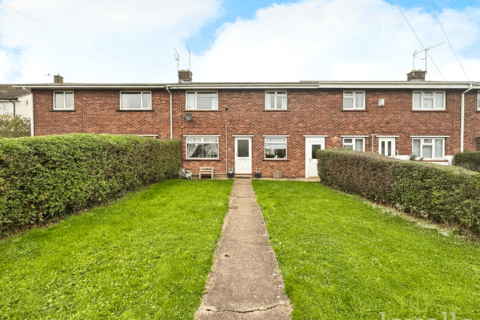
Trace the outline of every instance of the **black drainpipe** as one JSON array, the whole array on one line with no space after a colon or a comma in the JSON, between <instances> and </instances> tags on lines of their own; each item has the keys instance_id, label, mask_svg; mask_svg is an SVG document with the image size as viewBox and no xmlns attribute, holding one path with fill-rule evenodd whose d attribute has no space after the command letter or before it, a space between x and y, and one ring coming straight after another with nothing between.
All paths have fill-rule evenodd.
<instances>
[{"instance_id":1,"label":"black drainpipe","mask_svg":"<svg viewBox=\"0 0 480 320\"><path fill-rule=\"evenodd\" d=\"M13 115L15 118L16 114L16 110L15 101L18 101L16 100L12 100L14 99L10 100L9 100L13 105Z\"/></svg>"}]
</instances>

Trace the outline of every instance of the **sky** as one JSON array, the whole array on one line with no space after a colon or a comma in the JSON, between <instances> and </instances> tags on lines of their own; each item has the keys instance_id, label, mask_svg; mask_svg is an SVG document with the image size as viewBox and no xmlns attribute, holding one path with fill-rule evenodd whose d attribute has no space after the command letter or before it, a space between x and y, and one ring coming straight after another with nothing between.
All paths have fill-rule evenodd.
<instances>
[{"instance_id":1,"label":"sky","mask_svg":"<svg viewBox=\"0 0 480 320\"><path fill-rule=\"evenodd\" d=\"M191 66L194 81L202 82L241 81L360 80L406 80L406 74L413 69L413 52L423 48L393 0L307 0L289 1L179 0L173 1L155 0L0 0L0 83L44 83L54 81L50 75L60 73L67 82L108 83L157 83L177 81L177 64L173 55L175 47L180 55L180 70L189 68L187 43L191 52ZM480 81L480 0L430 0L460 60L460 66L427 0L397 0L406 17L425 47L443 43L429 52L427 80ZM415 60L415 69L426 69L423 52Z\"/></svg>"}]
</instances>

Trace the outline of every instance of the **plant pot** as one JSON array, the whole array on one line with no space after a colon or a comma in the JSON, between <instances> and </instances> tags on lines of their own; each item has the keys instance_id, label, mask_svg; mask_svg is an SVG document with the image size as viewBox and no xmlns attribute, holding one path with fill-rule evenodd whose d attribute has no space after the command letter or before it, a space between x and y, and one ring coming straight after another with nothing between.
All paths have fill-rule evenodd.
<instances>
[{"instance_id":1,"label":"plant pot","mask_svg":"<svg viewBox=\"0 0 480 320\"><path fill-rule=\"evenodd\" d=\"M234 173L233 172L231 173L227 173L227 176L229 179L234 178Z\"/></svg>"},{"instance_id":2,"label":"plant pot","mask_svg":"<svg viewBox=\"0 0 480 320\"><path fill-rule=\"evenodd\" d=\"M255 173L255 178L261 178L261 173Z\"/></svg>"}]
</instances>

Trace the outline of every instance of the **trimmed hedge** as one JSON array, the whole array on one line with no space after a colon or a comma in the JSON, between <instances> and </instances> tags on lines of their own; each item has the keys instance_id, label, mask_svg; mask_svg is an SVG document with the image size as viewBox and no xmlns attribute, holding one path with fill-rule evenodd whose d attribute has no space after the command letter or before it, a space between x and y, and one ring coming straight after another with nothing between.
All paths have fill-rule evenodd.
<instances>
[{"instance_id":1,"label":"trimmed hedge","mask_svg":"<svg viewBox=\"0 0 480 320\"><path fill-rule=\"evenodd\" d=\"M475 171L480 172L480 151L464 151L466 152L457 153L455 156L455 165L458 166L462 167L466 169Z\"/></svg>"},{"instance_id":2,"label":"trimmed hedge","mask_svg":"<svg viewBox=\"0 0 480 320\"><path fill-rule=\"evenodd\" d=\"M161 140L130 136L122 136L83 134L71 134L30 138L0 139L0 235L25 226L41 223L64 214L72 213L80 209L107 202L122 196L127 192L165 179L177 177L181 162L181 140Z\"/></svg>"},{"instance_id":3,"label":"trimmed hedge","mask_svg":"<svg viewBox=\"0 0 480 320\"><path fill-rule=\"evenodd\" d=\"M319 177L323 184L351 194L357 194L380 203L395 205L399 210L428 217L442 223L454 222L478 231L480 224L480 174L456 167L393 159L374 153L366 153L340 149L328 149L317 151Z\"/></svg>"}]
</instances>

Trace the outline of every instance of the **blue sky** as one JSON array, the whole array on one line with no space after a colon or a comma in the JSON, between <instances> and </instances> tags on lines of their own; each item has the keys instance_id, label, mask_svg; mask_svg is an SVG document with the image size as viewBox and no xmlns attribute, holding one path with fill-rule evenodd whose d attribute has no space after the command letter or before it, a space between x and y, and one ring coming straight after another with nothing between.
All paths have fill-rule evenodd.
<instances>
[{"instance_id":1,"label":"blue sky","mask_svg":"<svg viewBox=\"0 0 480 320\"><path fill-rule=\"evenodd\" d=\"M188 68L188 54L184 45L188 44L192 52L192 69L195 81L288 81L311 80L403 80L412 67L412 52L422 48L392 0L308 0L283 2L260 0L254 1L212 0L50 0L0 0L0 2L45 23L46 27L0 5L0 83L10 82L21 83L52 81L46 74L61 73L68 82L176 82L176 64L173 56L175 46L181 54L180 68ZM470 78L480 81L480 0L431 0ZM446 40L432 12L427 0L397 0L425 45L430 46ZM467 76L462 71L449 45L446 43L430 52L439 70L430 64L427 80L466 80ZM417 69L425 64L418 58L416 64Z\"/></svg>"}]
</instances>

